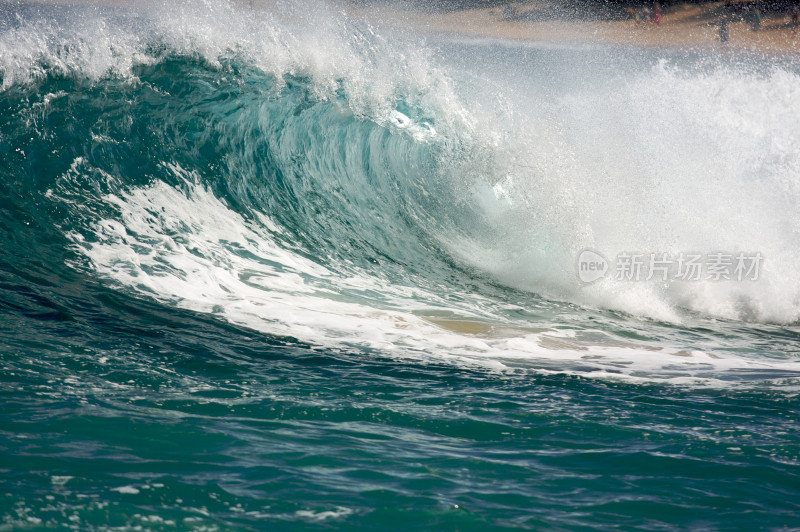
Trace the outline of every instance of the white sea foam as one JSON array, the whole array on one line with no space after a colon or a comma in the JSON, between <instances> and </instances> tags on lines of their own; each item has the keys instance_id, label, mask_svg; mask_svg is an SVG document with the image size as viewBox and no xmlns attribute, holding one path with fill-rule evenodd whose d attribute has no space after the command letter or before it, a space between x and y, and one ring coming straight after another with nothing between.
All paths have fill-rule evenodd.
<instances>
[{"instance_id":1,"label":"white sea foam","mask_svg":"<svg viewBox=\"0 0 800 532\"><path fill-rule=\"evenodd\" d=\"M289 336L329 348L366 349L416 359L442 359L458 363L500 369L531 362L541 371L572 372L601 377L668 381L678 383L699 382L712 383L725 371L800 372L800 362L761 359L636 342L608 341L608 345L591 345L577 338L575 332L552 329L532 331L492 324L477 332L469 331L469 324L488 323L478 295L471 305L450 304L449 310L460 319L442 320L425 318L426 313L441 312L449 298L406 286L387 285L366 275L343 276L276 245L271 234L260 223L257 227L226 207L201 185L188 185L180 190L159 182L121 196L108 196L104 200L120 209L121 219L97 221L96 242L89 244L75 234L73 238L100 274L144 295L194 311L211 313L230 322L279 336ZM349 300L336 294L344 289L381 292L383 303L353 297Z\"/></svg>"}]
</instances>

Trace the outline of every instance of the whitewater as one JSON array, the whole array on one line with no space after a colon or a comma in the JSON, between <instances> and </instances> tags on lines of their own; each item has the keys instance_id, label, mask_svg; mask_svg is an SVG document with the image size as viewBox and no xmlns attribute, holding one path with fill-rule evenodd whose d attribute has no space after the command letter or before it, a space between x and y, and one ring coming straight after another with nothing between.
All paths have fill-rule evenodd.
<instances>
[{"instance_id":1,"label":"whitewater","mask_svg":"<svg viewBox=\"0 0 800 532\"><path fill-rule=\"evenodd\" d=\"M0 154L2 254L0 261L0 343L3 397L0 527L104 529L394 528L401 522L421 528L706 528L798 526L798 385L800 381L800 67L795 57L469 38L381 24L342 5L305 2L246 5L208 0L165 4L145 1L119 6L9 2L0 5ZM725 275L679 276L677 257L728 258ZM630 255L641 257L644 275L620 267ZM606 269L588 280L583 256ZM646 269L658 257L671 263L664 272ZM752 261L737 273L736 257Z\"/></svg>"}]
</instances>

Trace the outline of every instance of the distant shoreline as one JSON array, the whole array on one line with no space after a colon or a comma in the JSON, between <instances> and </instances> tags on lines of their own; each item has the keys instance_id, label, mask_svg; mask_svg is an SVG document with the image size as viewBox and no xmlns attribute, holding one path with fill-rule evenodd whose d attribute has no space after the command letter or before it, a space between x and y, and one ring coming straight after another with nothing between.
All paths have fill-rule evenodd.
<instances>
[{"instance_id":1,"label":"distant shoreline","mask_svg":"<svg viewBox=\"0 0 800 532\"><path fill-rule=\"evenodd\" d=\"M536 2L515 3L509 2L507 10L502 7L468 9L458 9L447 12L433 12L422 9L387 6L359 8L354 12L377 25L404 25L421 30L467 36L514 40L561 42L589 42L650 47L714 50L721 53L740 52L797 55L800 51L800 24L795 24L790 15L770 14L764 17L757 31L753 31L751 25L740 17L714 17L715 13L725 8L727 2L714 2L701 5L691 4L677 5L664 10L660 25L649 21L635 21L631 15L628 20L596 21L584 21L563 19L541 20L525 20L526 10L535 16ZM729 41L721 43L721 27L724 23ZM513 17L509 17L508 9L512 9Z\"/></svg>"}]
</instances>

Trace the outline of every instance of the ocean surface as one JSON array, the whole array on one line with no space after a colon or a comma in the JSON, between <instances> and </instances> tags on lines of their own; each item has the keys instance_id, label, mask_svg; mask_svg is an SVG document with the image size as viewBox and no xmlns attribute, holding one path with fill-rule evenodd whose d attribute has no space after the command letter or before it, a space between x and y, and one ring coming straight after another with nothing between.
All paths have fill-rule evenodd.
<instances>
[{"instance_id":1,"label":"ocean surface","mask_svg":"<svg viewBox=\"0 0 800 532\"><path fill-rule=\"evenodd\" d=\"M240 9L220 0L111 7L27 4L4 0L0 13L0 530L800 530L800 63L797 58L561 43L516 43L443 36L375 25L314 1Z\"/></svg>"}]
</instances>

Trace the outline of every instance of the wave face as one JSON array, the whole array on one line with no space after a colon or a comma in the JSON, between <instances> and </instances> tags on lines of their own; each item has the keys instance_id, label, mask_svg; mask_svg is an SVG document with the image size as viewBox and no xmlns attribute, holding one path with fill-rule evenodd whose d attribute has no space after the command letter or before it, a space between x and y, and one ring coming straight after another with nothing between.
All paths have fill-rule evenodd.
<instances>
[{"instance_id":1,"label":"wave face","mask_svg":"<svg viewBox=\"0 0 800 532\"><path fill-rule=\"evenodd\" d=\"M447 41L421 48L403 32L383 34L321 6L295 5L260 11L207 2L125 9L29 6L4 19L0 50L3 181L10 191L5 212L6 237L25 253L52 256L51 270L65 264L118 290L177 308L211 314L230 323L324 347L387 351L503 367L525 363L541 370L681 381L766 370L779 378L800 370L791 358L766 359L739 341L721 341L719 330L755 333L799 320L797 218L800 154L796 149L800 78L791 63L710 65L688 54L660 60L612 50L553 49ZM575 261L585 248L610 258L625 252L759 252L765 259L759 279L748 282L629 282L609 277L588 285L579 281ZM710 319L723 319L709 334L683 333L680 327L704 327Z\"/></svg>"}]
</instances>

